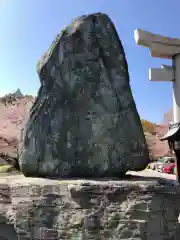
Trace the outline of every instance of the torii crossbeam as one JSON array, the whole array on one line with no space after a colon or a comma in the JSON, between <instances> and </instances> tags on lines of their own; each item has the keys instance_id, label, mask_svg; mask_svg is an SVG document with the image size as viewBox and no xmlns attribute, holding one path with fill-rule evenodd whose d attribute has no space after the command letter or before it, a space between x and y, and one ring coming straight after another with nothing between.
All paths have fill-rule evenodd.
<instances>
[{"instance_id":1,"label":"torii crossbeam","mask_svg":"<svg viewBox=\"0 0 180 240\"><path fill-rule=\"evenodd\" d=\"M149 69L149 77L151 81L163 81L167 82L168 81L172 82L173 86L173 123L170 127L169 132L160 140L167 140L173 143L173 149L175 153L176 157L176 176L179 183L180 181L180 39L171 38L158 35L139 29L135 29L134 34L136 44L141 45L150 49L150 53L152 57L157 57L167 59L172 59L172 66L161 65L161 68L153 68Z\"/></svg>"}]
</instances>

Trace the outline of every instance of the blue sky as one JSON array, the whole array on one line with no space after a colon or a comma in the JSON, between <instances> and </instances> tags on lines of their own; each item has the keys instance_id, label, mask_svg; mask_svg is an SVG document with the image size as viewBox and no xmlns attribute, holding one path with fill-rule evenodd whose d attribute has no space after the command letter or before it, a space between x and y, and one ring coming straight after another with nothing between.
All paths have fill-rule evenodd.
<instances>
[{"instance_id":1,"label":"blue sky","mask_svg":"<svg viewBox=\"0 0 180 240\"><path fill-rule=\"evenodd\" d=\"M135 44L133 31L138 28L174 37L180 37L179 25L180 21L180 13L179 15L180 4L180 0L157 0L146 1L144 0L86 0L25 0L0 0L0 91L0 95L14 91L19 87L23 93L35 95L40 85L38 77L36 73L36 64L41 55L45 52L58 32L62 30L72 19L80 15L96 12L102 12L108 14L114 23L124 47L129 66L130 80L134 98L141 117L158 123L162 120L164 112L168 111L172 106L172 88L171 83L154 83L149 81L148 76L148 71L149 67L160 67L161 63L170 64L172 63L163 59L155 59L150 56L148 49L142 47Z\"/></svg>"}]
</instances>

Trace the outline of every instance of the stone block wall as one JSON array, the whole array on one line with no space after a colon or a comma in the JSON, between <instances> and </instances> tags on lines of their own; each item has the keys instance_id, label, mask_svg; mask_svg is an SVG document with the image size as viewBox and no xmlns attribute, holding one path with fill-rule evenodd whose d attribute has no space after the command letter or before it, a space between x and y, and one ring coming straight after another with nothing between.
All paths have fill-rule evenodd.
<instances>
[{"instance_id":1,"label":"stone block wall","mask_svg":"<svg viewBox=\"0 0 180 240\"><path fill-rule=\"evenodd\" d=\"M160 183L157 179L145 179L134 177L127 180L120 181L116 180L99 180L95 181L91 180L53 180L30 178L25 178L22 176L13 176L0 179L0 194L1 198L0 215L0 239L7 238L4 239L33 239L37 240L44 239L53 239L84 240L88 239L117 240L121 239L126 240L161 240L180 239L180 225L178 221L180 210L180 191L178 187Z\"/></svg>"}]
</instances>

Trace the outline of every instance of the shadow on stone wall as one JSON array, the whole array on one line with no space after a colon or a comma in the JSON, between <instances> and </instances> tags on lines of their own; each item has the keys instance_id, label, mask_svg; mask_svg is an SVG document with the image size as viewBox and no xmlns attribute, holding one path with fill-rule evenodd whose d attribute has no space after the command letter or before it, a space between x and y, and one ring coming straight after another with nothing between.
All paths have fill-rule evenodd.
<instances>
[{"instance_id":1,"label":"shadow on stone wall","mask_svg":"<svg viewBox=\"0 0 180 240\"><path fill-rule=\"evenodd\" d=\"M8 184L0 184L0 222L0 240L18 240L18 238L13 222L11 224L11 220L9 215L7 214L11 212L10 216L12 213L12 204L10 190Z\"/></svg>"}]
</instances>

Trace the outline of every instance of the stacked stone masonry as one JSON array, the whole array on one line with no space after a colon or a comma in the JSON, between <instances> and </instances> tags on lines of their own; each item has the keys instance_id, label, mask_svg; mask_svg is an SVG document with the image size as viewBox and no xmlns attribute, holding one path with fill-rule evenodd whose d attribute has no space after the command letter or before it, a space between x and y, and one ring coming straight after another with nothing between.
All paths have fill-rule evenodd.
<instances>
[{"instance_id":1,"label":"stacked stone masonry","mask_svg":"<svg viewBox=\"0 0 180 240\"><path fill-rule=\"evenodd\" d=\"M6 237L6 239L21 239L19 240L32 239L38 240L47 239L87 240L91 239L114 240L161 240L180 239L180 226L178 220L180 209L180 190L174 186L160 184L157 180L150 180L136 179L120 181L115 180L111 181L105 180L98 181L88 180L54 180L26 178L22 176L16 176L4 178L0 180L1 206L0 218L1 222L0 229L0 237Z\"/></svg>"}]
</instances>

